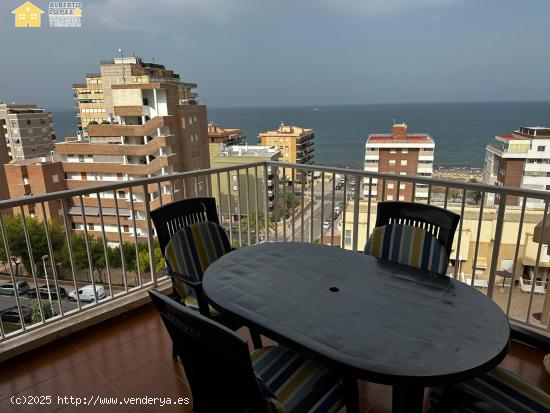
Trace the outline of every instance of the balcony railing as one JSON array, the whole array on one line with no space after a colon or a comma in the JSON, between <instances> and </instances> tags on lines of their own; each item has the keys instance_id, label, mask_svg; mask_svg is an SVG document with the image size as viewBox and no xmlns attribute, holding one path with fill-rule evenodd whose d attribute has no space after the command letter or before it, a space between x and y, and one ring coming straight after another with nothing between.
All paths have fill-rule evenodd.
<instances>
[{"instance_id":1,"label":"balcony railing","mask_svg":"<svg viewBox=\"0 0 550 413\"><path fill-rule=\"evenodd\" d=\"M16 290L13 297L2 297L0 310L13 306L21 314L33 313L22 319L0 322L0 344L82 313L101 307L108 311L111 303L164 282L162 255L156 244L153 224L148 218L151 210L169 202L195 196L212 196L216 198L220 220L226 228L234 247L242 247L264 241L293 241L321 243L361 251L375 223L377 200L399 199L438 205L456 211L462 218L456 233L448 275L468 283L493 299L514 322L549 333L550 299L546 291L550 267L549 245L550 235L545 233L550 193L414 176L393 175L338 168L270 162L258 162L244 165L159 176L15 199L0 201L0 264L6 272L0 278L4 282L26 281L37 298L30 300L28 292ZM77 295L71 303L64 296L62 291L78 290L92 284L90 302ZM35 287L50 284L53 295L53 310L49 306L49 296ZM511 274L507 279L499 276L505 263ZM533 201L540 201L541 209L527 208ZM104 287L105 297L96 289L100 285ZM535 236L537 223L543 229Z\"/></svg>"}]
</instances>

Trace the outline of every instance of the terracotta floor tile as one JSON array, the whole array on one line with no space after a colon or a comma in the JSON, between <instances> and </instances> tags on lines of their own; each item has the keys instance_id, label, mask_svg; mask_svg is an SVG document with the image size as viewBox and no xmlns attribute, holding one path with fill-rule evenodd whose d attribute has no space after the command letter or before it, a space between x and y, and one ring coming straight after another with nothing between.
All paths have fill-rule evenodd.
<instances>
[{"instance_id":1,"label":"terracotta floor tile","mask_svg":"<svg viewBox=\"0 0 550 413\"><path fill-rule=\"evenodd\" d=\"M158 397L190 397L191 394L189 389L179 377L170 373L170 372L155 361L151 360L141 366L110 382L114 389L124 396L131 397L141 397L145 396Z\"/></svg>"},{"instance_id":2,"label":"terracotta floor tile","mask_svg":"<svg viewBox=\"0 0 550 413\"><path fill-rule=\"evenodd\" d=\"M63 373L70 368L86 362L87 361L83 354L78 351L75 347L68 343L61 341L57 341L41 347L20 358L21 363L32 379L33 385L56 375Z\"/></svg>"},{"instance_id":3,"label":"terracotta floor tile","mask_svg":"<svg viewBox=\"0 0 550 413\"><path fill-rule=\"evenodd\" d=\"M110 381L129 372L137 367L150 361L151 357L147 353L143 351L131 341L130 341L117 348L111 350L97 357L90 360L89 363L108 381Z\"/></svg>"},{"instance_id":4,"label":"terracotta floor tile","mask_svg":"<svg viewBox=\"0 0 550 413\"><path fill-rule=\"evenodd\" d=\"M92 331L86 331L73 337L71 343L88 359L92 359L113 349L118 348L131 341L132 337L128 334L117 327L112 326L103 330L100 328L96 328Z\"/></svg>"},{"instance_id":5,"label":"terracotta floor tile","mask_svg":"<svg viewBox=\"0 0 550 413\"><path fill-rule=\"evenodd\" d=\"M14 361L12 360L0 365L0 401L34 384L31 376L27 372L19 361Z\"/></svg>"}]
</instances>

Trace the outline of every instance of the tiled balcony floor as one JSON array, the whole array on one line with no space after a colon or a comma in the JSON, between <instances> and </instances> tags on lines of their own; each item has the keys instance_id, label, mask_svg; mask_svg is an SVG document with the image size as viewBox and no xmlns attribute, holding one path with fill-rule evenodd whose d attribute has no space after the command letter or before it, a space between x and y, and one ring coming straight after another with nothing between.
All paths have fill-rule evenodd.
<instances>
[{"instance_id":1,"label":"tiled balcony floor","mask_svg":"<svg viewBox=\"0 0 550 413\"><path fill-rule=\"evenodd\" d=\"M190 397L190 391L186 382L183 369L171 356L171 341L156 311L151 304L49 345L0 365L0 412L71 412L75 411L114 412L191 412L191 406L129 406L119 405L107 407L65 406L57 404L57 396L102 397ZM543 354L514 343L503 365L536 383L541 373ZM391 387L361 381L360 386L361 412L378 413L391 412ZM23 396L52 396L52 405L16 407L10 400L12 395ZM239 333L246 335L247 329Z\"/></svg>"}]
</instances>

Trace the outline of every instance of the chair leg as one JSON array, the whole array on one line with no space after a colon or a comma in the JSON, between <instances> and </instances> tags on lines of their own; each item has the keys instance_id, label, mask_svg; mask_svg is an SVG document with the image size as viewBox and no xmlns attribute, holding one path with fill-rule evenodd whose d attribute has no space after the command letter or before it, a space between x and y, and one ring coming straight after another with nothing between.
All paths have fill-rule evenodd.
<instances>
[{"instance_id":1,"label":"chair leg","mask_svg":"<svg viewBox=\"0 0 550 413\"><path fill-rule=\"evenodd\" d=\"M344 391L343 399L345 403L347 413L359 413L359 399L358 382L355 377L343 377L343 393Z\"/></svg>"},{"instance_id":2,"label":"chair leg","mask_svg":"<svg viewBox=\"0 0 550 413\"><path fill-rule=\"evenodd\" d=\"M263 347L262 341L261 339L261 335L257 332L252 329L249 328L250 333L254 349L258 349Z\"/></svg>"}]
</instances>

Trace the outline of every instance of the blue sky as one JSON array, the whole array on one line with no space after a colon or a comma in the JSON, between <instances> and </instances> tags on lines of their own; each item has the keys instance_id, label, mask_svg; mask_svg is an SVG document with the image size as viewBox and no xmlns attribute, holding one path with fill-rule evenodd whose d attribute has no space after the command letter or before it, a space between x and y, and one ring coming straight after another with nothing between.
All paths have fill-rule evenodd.
<instances>
[{"instance_id":1,"label":"blue sky","mask_svg":"<svg viewBox=\"0 0 550 413\"><path fill-rule=\"evenodd\" d=\"M3 0L0 4L0 35L2 47L0 62L0 101L36 102L51 109L73 108L71 84L82 81L84 73L99 71L99 60L112 58L120 47L128 55L135 54L174 69L184 80L198 82L200 95L209 106L264 106L471 101L550 100L550 59L549 40L550 0L270 0L83 0L82 29L53 29L48 27L46 14L40 29L15 29L11 11L23 1ZM48 1L35 0L36 5L47 11Z\"/></svg>"}]
</instances>

